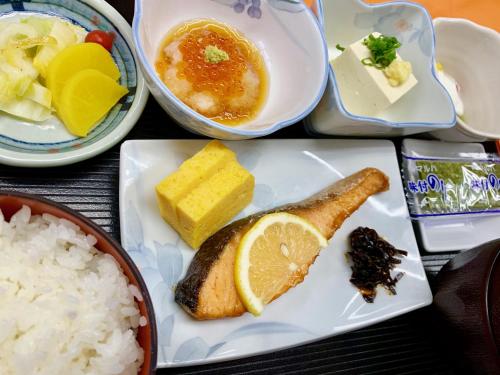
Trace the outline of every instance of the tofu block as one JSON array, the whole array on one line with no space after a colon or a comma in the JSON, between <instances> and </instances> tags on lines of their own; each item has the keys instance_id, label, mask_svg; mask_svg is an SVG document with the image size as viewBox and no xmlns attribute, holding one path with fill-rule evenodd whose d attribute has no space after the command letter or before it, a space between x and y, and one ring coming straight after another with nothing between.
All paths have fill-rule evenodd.
<instances>
[{"instance_id":1,"label":"tofu block","mask_svg":"<svg viewBox=\"0 0 500 375\"><path fill-rule=\"evenodd\" d=\"M373 116L387 108L398 100L412 89L418 82L413 74L400 86L391 86L383 71L371 66L363 65L361 61L371 56L370 50L362 43L365 37L348 46L339 56L332 61L332 65L343 104L348 111L356 115ZM379 33L371 33L376 37L380 35ZM401 58L397 53L397 59L401 60Z\"/></svg>"},{"instance_id":2,"label":"tofu block","mask_svg":"<svg viewBox=\"0 0 500 375\"><path fill-rule=\"evenodd\" d=\"M157 201L161 215L179 234L192 248L197 249L204 241L227 223L233 217L251 202L255 183L253 176L238 163L235 153L218 141L212 141L199 152L182 164L177 171L168 176L156 186Z\"/></svg>"}]
</instances>

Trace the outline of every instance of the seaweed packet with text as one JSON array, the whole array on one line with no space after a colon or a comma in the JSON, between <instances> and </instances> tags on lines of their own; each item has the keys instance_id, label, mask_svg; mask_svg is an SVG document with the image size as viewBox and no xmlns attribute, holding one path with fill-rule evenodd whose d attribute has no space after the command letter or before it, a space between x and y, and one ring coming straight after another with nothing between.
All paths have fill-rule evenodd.
<instances>
[{"instance_id":1,"label":"seaweed packet with text","mask_svg":"<svg viewBox=\"0 0 500 375\"><path fill-rule=\"evenodd\" d=\"M475 154L462 154L457 158L429 158L422 156L410 156L403 153L402 157L404 185L411 217L417 218L463 215L500 214L500 159L492 155L483 154L481 159Z\"/></svg>"}]
</instances>

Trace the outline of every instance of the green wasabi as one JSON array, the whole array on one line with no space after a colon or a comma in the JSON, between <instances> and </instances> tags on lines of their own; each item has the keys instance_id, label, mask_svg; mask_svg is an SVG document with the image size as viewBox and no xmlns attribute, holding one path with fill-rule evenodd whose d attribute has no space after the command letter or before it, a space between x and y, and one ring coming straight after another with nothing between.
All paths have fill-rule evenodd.
<instances>
[{"instance_id":1,"label":"green wasabi","mask_svg":"<svg viewBox=\"0 0 500 375\"><path fill-rule=\"evenodd\" d=\"M214 64L229 60L229 55L224 51L213 45L209 45L204 49L205 61Z\"/></svg>"}]
</instances>

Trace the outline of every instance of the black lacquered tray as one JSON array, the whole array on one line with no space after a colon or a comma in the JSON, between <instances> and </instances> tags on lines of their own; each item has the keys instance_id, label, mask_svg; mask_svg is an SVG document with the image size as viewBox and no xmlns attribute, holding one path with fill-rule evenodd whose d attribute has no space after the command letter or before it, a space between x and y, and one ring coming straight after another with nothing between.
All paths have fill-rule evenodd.
<instances>
[{"instance_id":1,"label":"black lacquered tray","mask_svg":"<svg viewBox=\"0 0 500 375\"><path fill-rule=\"evenodd\" d=\"M399 374L453 374L452 361L444 349L446 344L440 342L440 332L431 306L371 327L311 344L269 354L240 360L210 365L159 370L158 374L327 374L380 374L384 373ZM37 194L67 205L93 220L118 239L120 231L118 186L119 182L119 144L107 152L87 161L64 167L45 169L29 169L0 166L0 189L9 189ZM151 98L137 126L125 139L186 139L199 137L181 129ZM421 254L431 286L438 271L454 254L442 253L438 255ZM300 123L273 134L272 138L304 138L309 136Z\"/></svg>"},{"instance_id":2,"label":"black lacquered tray","mask_svg":"<svg viewBox=\"0 0 500 375\"><path fill-rule=\"evenodd\" d=\"M158 374L364 374L453 374L458 372L453 369L453 353L447 353L446 341L441 341L441 333L435 312L430 306L370 327L303 346L245 359L209 365L158 370ZM118 192L120 144L110 150L90 160L64 167L45 169L30 169L0 166L0 189L20 191L40 195L71 207L91 219L119 240L120 233ZM199 137L182 129L150 98L145 110L138 123L125 139L190 139ZM455 253L422 254L422 258L431 287L440 269ZM270 138L309 138L301 122L273 134ZM132 18L134 1L130 0L109 0L111 4L130 22Z\"/></svg>"}]
</instances>

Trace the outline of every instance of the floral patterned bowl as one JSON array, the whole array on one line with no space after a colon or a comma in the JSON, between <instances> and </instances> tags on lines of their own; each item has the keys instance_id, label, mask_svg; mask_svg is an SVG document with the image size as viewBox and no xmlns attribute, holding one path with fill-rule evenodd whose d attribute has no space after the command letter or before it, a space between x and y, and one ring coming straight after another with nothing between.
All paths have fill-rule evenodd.
<instances>
[{"instance_id":1,"label":"floral patterned bowl","mask_svg":"<svg viewBox=\"0 0 500 375\"><path fill-rule=\"evenodd\" d=\"M53 0L35 1L9 0L0 2L0 19L15 18L56 16L78 25L89 31L96 29L112 32L116 36L111 53L121 73L119 83L128 88L128 94L121 99L93 129L86 137L76 137L68 132L58 117L54 115L42 123L31 123L0 112L0 164L28 167L51 167L75 163L95 156L107 150L124 138L137 122L146 104L148 92L144 79L138 66L134 51L130 25L115 9L104 0Z\"/></svg>"},{"instance_id":2,"label":"floral patterned bowl","mask_svg":"<svg viewBox=\"0 0 500 375\"><path fill-rule=\"evenodd\" d=\"M402 1L373 5L369 5L360 0L329 0L318 2L318 12L323 25L330 58L336 57L340 52L334 47L338 44L346 46L373 32L396 36L402 45L399 51L404 58L412 63L413 71L419 83L409 93L376 117L358 116L348 111L344 106L336 84L335 71L330 69L330 80L322 100L307 122L308 128L313 132L325 134L372 136L391 136L411 134L452 127L455 123L456 116L452 101L447 92L437 78L434 64L435 42L431 18L425 9L417 4Z\"/></svg>"},{"instance_id":3,"label":"floral patterned bowl","mask_svg":"<svg viewBox=\"0 0 500 375\"><path fill-rule=\"evenodd\" d=\"M226 139L242 139L263 136L299 121L312 111L323 94L328 77L327 72L328 66L326 46L317 19L309 9L301 0L187 0L180 2L157 0L137 0L135 4L135 12L133 26L133 34L140 63L150 90L163 108L182 126L189 130L215 138ZM178 99L173 94L161 80L154 68L158 50L162 40L169 30L183 22L200 18L212 18L230 25L240 31L258 47L265 61L269 76L269 91L267 100L261 112L254 120L236 127L224 126L197 113Z\"/></svg>"}]
</instances>

